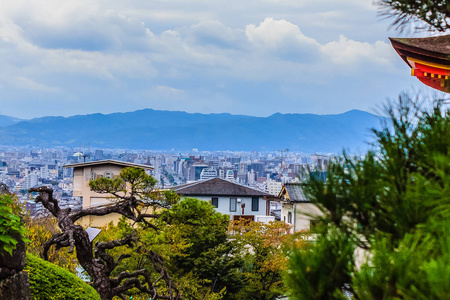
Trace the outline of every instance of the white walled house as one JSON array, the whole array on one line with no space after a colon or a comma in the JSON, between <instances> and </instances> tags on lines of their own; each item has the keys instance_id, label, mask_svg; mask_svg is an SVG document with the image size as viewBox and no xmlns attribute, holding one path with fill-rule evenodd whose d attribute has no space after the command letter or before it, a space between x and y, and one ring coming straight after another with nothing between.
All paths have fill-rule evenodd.
<instances>
[{"instance_id":1,"label":"white walled house","mask_svg":"<svg viewBox=\"0 0 450 300\"><path fill-rule=\"evenodd\" d=\"M230 219L234 216L245 216L249 219L263 222L272 221L273 217L269 216L270 208L270 198L273 198L270 194L245 186L219 178L208 179L174 187L175 192L184 198L190 197L210 202L216 209L220 213L230 215Z\"/></svg>"},{"instance_id":2,"label":"white walled house","mask_svg":"<svg viewBox=\"0 0 450 300\"><path fill-rule=\"evenodd\" d=\"M314 216L318 216L322 214L318 207L312 203L305 197L300 183L285 183L279 195L281 206L282 204L281 213L281 220L291 225L294 232L305 230L314 230L315 223Z\"/></svg>"}]
</instances>

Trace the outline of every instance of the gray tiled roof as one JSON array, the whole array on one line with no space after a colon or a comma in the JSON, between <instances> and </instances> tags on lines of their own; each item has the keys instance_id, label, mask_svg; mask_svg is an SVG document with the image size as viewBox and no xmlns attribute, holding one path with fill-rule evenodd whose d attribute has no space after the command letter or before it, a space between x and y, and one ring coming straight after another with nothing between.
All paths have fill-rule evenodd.
<instances>
[{"instance_id":1,"label":"gray tiled roof","mask_svg":"<svg viewBox=\"0 0 450 300\"><path fill-rule=\"evenodd\" d=\"M218 196L244 196L249 197L253 196L264 197L272 197L270 194L248 187L238 184L219 178L215 178L207 180L200 181L180 186L174 187L174 191L180 195L189 196L213 195Z\"/></svg>"},{"instance_id":2,"label":"gray tiled roof","mask_svg":"<svg viewBox=\"0 0 450 300\"><path fill-rule=\"evenodd\" d=\"M110 164L117 165L125 167L133 167L153 170L154 168L153 166L140 164L131 163L122 161L114 160L108 159L110 160L103 160L87 162L78 163L65 165L62 167L67 168L73 168L90 166L99 165Z\"/></svg>"},{"instance_id":3,"label":"gray tiled roof","mask_svg":"<svg viewBox=\"0 0 450 300\"><path fill-rule=\"evenodd\" d=\"M287 192L289 196L290 201L295 202L309 202L304 194L303 190L300 184L296 183L286 183L285 186Z\"/></svg>"}]
</instances>

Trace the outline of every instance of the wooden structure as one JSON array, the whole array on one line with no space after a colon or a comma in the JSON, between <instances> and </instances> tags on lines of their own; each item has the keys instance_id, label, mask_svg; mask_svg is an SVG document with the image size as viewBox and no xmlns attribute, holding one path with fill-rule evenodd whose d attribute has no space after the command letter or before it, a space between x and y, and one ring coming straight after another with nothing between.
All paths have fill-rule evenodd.
<instances>
[{"instance_id":1,"label":"wooden structure","mask_svg":"<svg viewBox=\"0 0 450 300\"><path fill-rule=\"evenodd\" d=\"M416 77L423 83L435 89L449 93L450 89L450 35L445 35L441 36L420 38L390 38L393 47L404 61L408 64L411 69L411 75Z\"/></svg>"}]
</instances>

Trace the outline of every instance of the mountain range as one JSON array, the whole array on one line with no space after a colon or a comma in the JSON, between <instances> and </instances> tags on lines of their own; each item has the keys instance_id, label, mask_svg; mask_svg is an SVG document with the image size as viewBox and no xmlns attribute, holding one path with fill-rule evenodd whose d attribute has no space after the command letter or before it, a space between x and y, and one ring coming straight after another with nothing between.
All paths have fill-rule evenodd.
<instances>
[{"instance_id":1,"label":"mountain range","mask_svg":"<svg viewBox=\"0 0 450 300\"><path fill-rule=\"evenodd\" d=\"M150 109L145 109L132 112L120 113L79 115L68 117L44 117L26 120L0 115L0 145L22 146L31 145L42 147L64 146L77 147L80 143L97 148L152 149L157 150L191 150L195 148L202 150L270 151L287 148L291 151L297 151L307 153L340 153L344 148L353 152L367 151L371 138L370 129L379 127L380 117L363 111L353 110L341 114L329 115L301 114L286 114L276 113L267 117L258 117L242 115L189 113L177 111L162 111Z\"/></svg>"}]
</instances>

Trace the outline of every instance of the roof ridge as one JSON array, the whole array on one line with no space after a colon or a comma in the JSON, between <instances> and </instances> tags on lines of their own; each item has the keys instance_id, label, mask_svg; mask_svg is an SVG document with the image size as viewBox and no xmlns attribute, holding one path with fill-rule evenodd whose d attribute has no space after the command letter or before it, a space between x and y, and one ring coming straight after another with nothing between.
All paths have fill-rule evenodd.
<instances>
[{"instance_id":1,"label":"roof ridge","mask_svg":"<svg viewBox=\"0 0 450 300\"><path fill-rule=\"evenodd\" d=\"M194 186L198 184L206 182L217 178L217 177L216 178L212 178L204 180L199 180L191 183L187 183L181 186L181 189ZM222 179L220 178L218 178L218 179Z\"/></svg>"},{"instance_id":2,"label":"roof ridge","mask_svg":"<svg viewBox=\"0 0 450 300\"><path fill-rule=\"evenodd\" d=\"M149 165L140 164L123 161L111 159L107 159L105 160L91 161L87 162L77 163L64 165L63 167L67 168L72 167L79 167L91 165L96 165L104 163L113 163L124 165L134 166L144 168L151 169L155 168L153 166Z\"/></svg>"},{"instance_id":3,"label":"roof ridge","mask_svg":"<svg viewBox=\"0 0 450 300\"><path fill-rule=\"evenodd\" d=\"M200 180L191 184L187 184L183 186L178 188L174 188L174 190L178 193L183 193L184 189L185 191L186 189L189 194L189 189L194 188L195 190L196 186L198 186L207 182L212 181L218 181L217 184L225 184L231 187L229 188L232 189L241 189L242 193L245 194L250 194L262 196L271 196L270 194L265 192L239 183L233 182L230 181L222 178L216 177L217 178L213 178L205 180Z\"/></svg>"}]
</instances>

